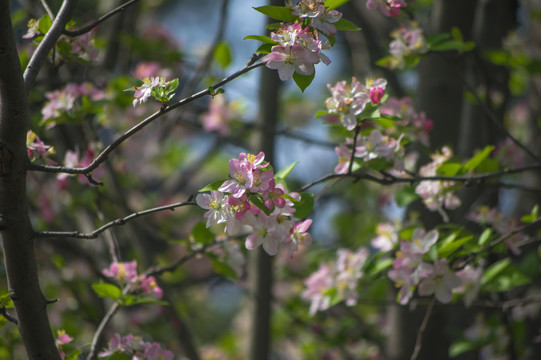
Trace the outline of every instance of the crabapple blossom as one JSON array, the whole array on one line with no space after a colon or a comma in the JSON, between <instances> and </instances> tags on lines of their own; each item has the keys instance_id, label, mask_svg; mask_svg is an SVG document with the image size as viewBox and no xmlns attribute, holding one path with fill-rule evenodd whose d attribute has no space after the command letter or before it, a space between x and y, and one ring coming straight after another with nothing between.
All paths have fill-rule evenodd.
<instances>
[{"instance_id":1,"label":"crabapple blossom","mask_svg":"<svg viewBox=\"0 0 541 360\"><path fill-rule=\"evenodd\" d=\"M306 288L302 294L302 298L311 302L309 313L313 315L319 310L325 310L329 308L331 304L331 298L329 292L334 288L334 271L329 265L320 264L319 269L308 277L304 282Z\"/></svg>"},{"instance_id":2,"label":"crabapple blossom","mask_svg":"<svg viewBox=\"0 0 541 360\"><path fill-rule=\"evenodd\" d=\"M304 75L310 75L314 73L314 65L319 62L319 55L309 51L305 48L299 45L294 45L292 46L273 46L270 53L262 58L262 62L265 62L267 67L271 69L277 70L280 78L283 81L289 80L292 76L294 72Z\"/></svg>"},{"instance_id":3,"label":"crabapple blossom","mask_svg":"<svg viewBox=\"0 0 541 360\"><path fill-rule=\"evenodd\" d=\"M142 80L143 84L138 87L133 87L134 92L135 90L133 104L134 108L137 104L141 104L147 101L150 97L154 88L159 87L163 87L166 85L166 81L165 77L161 77L157 76L158 77L147 77Z\"/></svg>"},{"instance_id":4,"label":"crabapple blossom","mask_svg":"<svg viewBox=\"0 0 541 360\"><path fill-rule=\"evenodd\" d=\"M391 33L392 40L389 46L389 51L393 58L390 64L391 68L397 68L402 69L406 64L406 59L412 56L426 53L428 51L428 47L424 37L423 31L416 22L412 22L407 26L401 25L400 28Z\"/></svg>"},{"instance_id":5,"label":"crabapple blossom","mask_svg":"<svg viewBox=\"0 0 541 360\"><path fill-rule=\"evenodd\" d=\"M121 282L133 283L138 280L137 267L137 261L135 260L130 262L114 262L110 264L109 268L102 271L102 274L109 277L112 277Z\"/></svg>"},{"instance_id":6,"label":"crabapple blossom","mask_svg":"<svg viewBox=\"0 0 541 360\"><path fill-rule=\"evenodd\" d=\"M456 184L452 181L444 181L422 180L416 187L415 192L421 197L423 202L428 209L432 211L441 211L444 207L447 209L454 209L460 206L461 203L459 198L453 194L453 189ZM443 147L441 153L436 153L431 155L433 161L419 169L419 175L426 177L437 176L437 169L446 161L452 157L452 151L447 147Z\"/></svg>"},{"instance_id":7,"label":"crabapple blossom","mask_svg":"<svg viewBox=\"0 0 541 360\"><path fill-rule=\"evenodd\" d=\"M326 84L332 96L325 101L329 115L324 118L329 121L334 122L337 116L340 123L349 130L353 130L357 124L357 120L356 116L360 114L364 109L366 105L370 102L370 97L369 93L364 86L359 83L355 77L353 77L350 85L345 81L340 81L333 86L330 84Z\"/></svg>"},{"instance_id":8,"label":"crabapple blossom","mask_svg":"<svg viewBox=\"0 0 541 360\"><path fill-rule=\"evenodd\" d=\"M229 172L231 179L224 181L217 191L213 191L209 194L199 194L196 198L196 204L208 211L204 215L207 219L207 227L217 224L225 223L225 230L228 235L238 235L242 228L249 232L245 242L246 249L252 250L262 245L263 249L271 255L276 254L281 243L290 245L290 253L294 252L300 243L307 245L311 242L311 236L306 232L312 220L296 223L299 219L295 218L295 202L300 202L301 196L297 193L289 193L282 184L276 185L273 168L264 159L265 155L262 151L256 155L244 153L240 153L237 159L230 159L229 164Z\"/></svg>"},{"instance_id":9,"label":"crabapple blossom","mask_svg":"<svg viewBox=\"0 0 541 360\"><path fill-rule=\"evenodd\" d=\"M27 133L27 137L26 144L28 156L30 161L34 161L39 158L41 158L45 160L49 160L49 155L54 155L55 151L54 147L47 145L33 132L30 129Z\"/></svg>"},{"instance_id":10,"label":"crabapple blossom","mask_svg":"<svg viewBox=\"0 0 541 360\"><path fill-rule=\"evenodd\" d=\"M397 17L400 13L400 9L407 7L406 0L368 0L366 5L368 9L373 9L377 7L380 12L384 15L390 17Z\"/></svg>"},{"instance_id":11,"label":"crabapple blossom","mask_svg":"<svg viewBox=\"0 0 541 360\"><path fill-rule=\"evenodd\" d=\"M196 204L200 207L204 209L209 210L203 215L207 220L206 226L209 227L213 225L227 222L231 210L227 200L223 193L216 191L211 191L210 194L203 193L198 195L196 198Z\"/></svg>"},{"instance_id":12,"label":"crabapple blossom","mask_svg":"<svg viewBox=\"0 0 541 360\"><path fill-rule=\"evenodd\" d=\"M433 265L427 264L427 268L424 275L424 279L420 282L418 290L420 295L424 296L428 295L435 294L436 299L442 303L449 303L452 299L452 293L453 289L458 288L462 283L461 278L456 274L450 270L446 259L438 259Z\"/></svg>"},{"instance_id":13,"label":"crabapple blossom","mask_svg":"<svg viewBox=\"0 0 541 360\"><path fill-rule=\"evenodd\" d=\"M155 278L152 276L147 276L143 274L144 275L141 275L139 279L141 283L141 288L145 293L156 296L158 298L162 298L163 296L163 291L158 285Z\"/></svg>"},{"instance_id":14,"label":"crabapple blossom","mask_svg":"<svg viewBox=\"0 0 541 360\"><path fill-rule=\"evenodd\" d=\"M381 251L386 252L391 250L394 246L398 244L398 229L394 224L390 223L379 223L376 228L377 237L371 240L371 245L375 248Z\"/></svg>"},{"instance_id":15,"label":"crabapple blossom","mask_svg":"<svg viewBox=\"0 0 541 360\"><path fill-rule=\"evenodd\" d=\"M347 306L352 306L356 304L357 300L357 289L358 283L363 275L362 268L369 255L369 251L364 247L360 247L356 252L346 249L338 249L336 260L324 264L320 264L319 269L304 281L306 288L302 294L302 298L311 302L310 311L310 315L314 315L319 310L325 310L331 306L336 300L345 300ZM336 294L331 297L331 293Z\"/></svg>"},{"instance_id":16,"label":"crabapple blossom","mask_svg":"<svg viewBox=\"0 0 541 360\"><path fill-rule=\"evenodd\" d=\"M231 122L240 115L233 103L228 103L224 95L219 96L214 96L211 100L209 106L209 111L201 115L201 121L203 124L204 131L215 131L221 135L225 135L229 134Z\"/></svg>"},{"instance_id":17,"label":"crabapple blossom","mask_svg":"<svg viewBox=\"0 0 541 360\"><path fill-rule=\"evenodd\" d=\"M65 331L66 330L58 330L57 333L57 337L55 341L57 347L59 351L61 359L65 359L65 353L62 349L63 345L70 343L74 339L68 335Z\"/></svg>"},{"instance_id":18,"label":"crabapple blossom","mask_svg":"<svg viewBox=\"0 0 541 360\"><path fill-rule=\"evenodd\" d=\"M98 358L108 358L113 355L118 354L122 354L132 356L132 359L143 360L171 360L174 358L174 354L168 350L162 349L160 344L155 342L153 343L144 341L141 337L129 335L122 337L117 333L110 340L106 349L98 354Z\"/></svg>"},{"instance_id":19,"label":"crabapple blossom","mask_svg":"<svg viewBox=\"0 0 541 360\"><path fill-rule=\"evenodd\" d=\"M482 266L475 267L469 264L462 269L456 272L456 275L461 279L462 285L454 289L453 288L454 292L464 295L464 302L467 307L471 306L473 302L477 297L480 287L480 283L483 272Z\"/></svg>"},{"instance_id":20,"label":"crabapple blossom","mask_svg":"<svg viewBox=\"0 0 541 360\"><path fill-rule=\"evenodd\" d=\"M388 135L397 137L402 133L406 133L407 137L418 141L427 146L429 145L429 138L428 134L433 128L433 121L427 118L424 112L417 113L414 109L412 100L408 97L406 97L399 99L391 97L384 103L380 109L380 113L384 114L393 115L398 117L401 119L397 123L397 125L385 130Z\"/></svg>"},{"instance_id":21,"label":"crabapple blossom","mask_svg":"<svg viewBox=\"0 0 541 360\"><path fill-rule=\"evenodd\" d=\"M299 244L306 246L311 244L312 240L311 235L307 231L311 224L313 220L309 219L304 221L296 223L292 230L291 228L291 233L289 237L284 243L290 242L289 255L292 256L298 249Z\"/></svg>"},{"instance_id":22,"label":"crabapple blossom","mask_svg":"<svg viewBox=\"0 0 541 360\"><path fill-rule=\"evenodd\" d=\"M286 2L286 7L292 9L292 15L302 19L307 18L311 20L311 26L329 36L334 36L336 33L336 28L334 24L341 18L342 14L336 10L329 10L329 8L325 6L323 1L315 0L301 0L295 6L289 1Z\"/></svg>"}]
</instances>

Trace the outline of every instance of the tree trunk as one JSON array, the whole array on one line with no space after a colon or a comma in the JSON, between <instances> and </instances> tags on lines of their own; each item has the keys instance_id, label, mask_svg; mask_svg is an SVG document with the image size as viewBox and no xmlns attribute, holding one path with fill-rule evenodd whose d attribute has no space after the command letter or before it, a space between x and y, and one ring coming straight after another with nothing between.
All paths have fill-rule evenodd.
<instances>
[{"instance_id":1,"label":"tree trunk","mask_svg":"<svg viewBox=\"0 0 541 360\"><path fill-rule=\"evenodd\" d=\"M28 161L26 150L26 136L29 120L26 90L20 63L15 43L10 17L9 0L1 0L0 5L0 226L5 267L7 274L9 291L14 303L18 325L29 359L60 359L51 330L46 310L47 302L40 289L34 247L33 232L28 214L26 194L26 165Z\"/></svg>"}]
</instances>

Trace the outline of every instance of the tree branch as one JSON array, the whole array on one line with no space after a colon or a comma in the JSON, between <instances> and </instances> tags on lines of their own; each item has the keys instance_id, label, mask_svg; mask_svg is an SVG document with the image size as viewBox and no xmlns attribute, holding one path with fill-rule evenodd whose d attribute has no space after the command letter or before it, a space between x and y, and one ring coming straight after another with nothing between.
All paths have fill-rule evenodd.
<instances>
[{"instance_id":1,"label":"tree branch","mask_svg":"<svg viewBox=\"0 0 541 360\"><path fill-rule=\"evenodd\" d=\"M35 238L68 238L91 239L95 239L104 231L115 226L123 225L130 221L140 217L163 211L168 210L174 211L177 208L190 205L196 205L196 203L192 201L187 201L185 202L177 203L154 208L134 213L122 218L117 219L112 221L89 233L82 233L78 231L66 232L47 231L34 233Z\"/></svg>"},{"instance_id":2,"label":"tree branch","mask_svg":"<svg viewBox=\"0 0 541 360\"><path fill-rule=\"evenodd\" d=\"M118 7L101 17L94 22L80 29L76 30L64 30L62 34L72 37L76 37L84 34L89 32L104 21L118 13L122 12L128 7L139 0L131 0Z\"/></svg>"},{"instance_id":3,"label":"tree branch","mask_svg":"<svg viewBox=\"0 0 541 360\"><path fill-rule=\"evenodd\" d=\"M95 333L91 344L89 353L86 359L92 360L96 358L97 346L98 346L105 328L115 314L120 308L120 302L115 301L113 305L111 306L106 314L100 323Z\"/></svg>"},{"instance_id":4,"label":"tree branch","mask_svg":"<svg viewBox=\"0 0 541 360\"><path fill-rule=\"evenodd\" d=\"M51 173L88 174L94 170L107 159L108 155L125 141L154 121L172 110L203 97L212 94L208 88L181 100L169 106L165 106L136 125L120 136L102 151L88 166L81 168L72 168L61 166L50 166L31 163L28 164L28 170L33 171L37 171ZM248 64L240 70L216 83L212 86L215 90L223 85L248 72L265 64L261 62L257 62Z\"/></svg>"},{"instance_id":5,"label":"tree branch","mask_svg":"<svg viewBox=\"0 0 541 360\"><path fill-rule=\"evenodd\" d=\"M32 56L24 73L24 79L27 93L32 89L38 74L49 52L55 45L58 39L62 34L68 21L71 19L72 13L78 0L64 0L58 14L53 23L50 29L44 37Z\"/></svg>"},{"instance_id":6,"label":"tree branch","mask_svg":"<svg viewBox=\"0 0 541 360\"><path fill-rule=\"evenodd\" d=\"M422 341L423 337L434 307L435 305L436 299L432 298L431 302L429 304L423 320L418 330L417 335L414 351L411 356L410 360L415 360L417 359L422 346Z\"/></svg>"}]
</instances>

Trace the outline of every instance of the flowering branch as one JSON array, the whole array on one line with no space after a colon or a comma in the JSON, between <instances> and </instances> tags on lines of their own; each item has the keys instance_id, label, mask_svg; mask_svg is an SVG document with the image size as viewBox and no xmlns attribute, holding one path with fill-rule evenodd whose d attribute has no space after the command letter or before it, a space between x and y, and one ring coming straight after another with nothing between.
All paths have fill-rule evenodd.
<instances>
[{"instance_id":1,"label":"flowering branch","mask_svg":"<svg viewBox=\"0 0 541 360\"><path fill-rule=\"evenodd\" d=\"M71 18L72 13L78 0L64 0L58 14L53 23L50 29L44 37L42 42L41 42L32 56L27 67L24 72L24 80L27 93L32 89L40 69L49 52L55 45L58 39L61 35L67 23Z\"/></svg>"},{"instance_id":2,"label":"flowering branch","mask_svg":"<svg viewBox=\"0 0 541 360\"><path fill-rule=\"evenodd\" d=\"M101 321L95 333L91 344L89 353L87 359L91 360L95 359L96 355L97 347L100 340L103 332L105 328L115 314L120 308L120 303L117 301L115 301Z\"/></svg>"},{"instance_id":3,"label":"flowering branch","mask_svg":"<svg viewBox=\"0 0 541 360\"><path fill-rule=\"evenodd\" d=\"M299 191L304 191L318 184L337 178L352 178L356 181L363 180L369 180L384 185L390 185L400 183L412 183L422 181L453 181L462 182L469 186L473 185L477 185L486 180L501 177L507 175L515 174L535 170L541 170L541 164L531 164L520 167L493 172L494 173L465 176L424 176L398 177L388 173L382 173L384 177L380 177L363 172L359 172L342 174L328 174L303 186ZM508 188L509 184L502 184Z\"/></svg>"},{"instance_id":4,"label":"flowering branch","mask_svg":"<svg viewBox=\"0 0 541 360\"><path fill-rule=\"evenodd\" d=\"M76 30L64 30L62 34L72 37L76 37L84 34L89 32L98 25L114 15L125 10L129 6L133 4L139 0L131 0L118 7L101 17L94 22L80 29Z\"/></svg>"},{"instance_id":5,"label":"flowering branch","mask_svg":"<svg viewBox=\"0 0 541 360\"><path fill-rule=\"evenodd\" d=\"M120 136L102 151L88 166L80 168L71 168L63 166L50 166L33 163L28 163L28 170L52 173L83 174L88 174L94 170L107 159L108 155L125 141L154 121L172 110L203 97L212 94L210 89L206 89L181 100L169 106L165 105L161 107L158 111L148 117L136 125ZM252 57L249 63L240 70L225 78L210 87L217 89L225 84L246 73L265 64L261 62L257 62L258 57Z\"/></svg>"},{"instance_id":6,"label":"flowering branch","mask_svg":"<svg viewBox=\"0 0 541 360\"><path fill-rule=\"evenodd\" d=\"M436 298L432 298L431 302L429 304L422 323L418 330L417 335L414 351L411 356L410 360L416 360L418 356L422 346L422 339L432 313L434 307L436 302Z\"/></svg>"},{"instance_id":7,"label":"flowering branch","mask_svg":"<svg viewBox=\"0 0 541 360\"><path fill-rule=\"evenodd\" d=\"M100 234L106 230L115 226L123 225L132 220L139 217L145 216L150 214L167 210L172 210L173 212L176 208L191 205L196 205L195 202L189 200L184 202L167 205L133 213L125 217L114 220L89 233L82 233L78 231L66 232L47 231L34 233L36 238L56 238L60 237L65 238L94 239Z\"/></svg>"}]
</instances>

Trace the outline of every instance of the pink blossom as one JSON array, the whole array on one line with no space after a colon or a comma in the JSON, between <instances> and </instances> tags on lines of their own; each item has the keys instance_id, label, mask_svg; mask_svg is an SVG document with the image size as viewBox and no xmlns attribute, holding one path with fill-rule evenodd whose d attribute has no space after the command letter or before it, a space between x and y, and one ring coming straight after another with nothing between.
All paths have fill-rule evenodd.
<instances>
[{"instance_id":1,"label":"pink blossom","mask_svg":"<svg viewBox=\"0 0 541 360\"><path fill-rule=\"evenodd\" d=\"M327 310L330 306L330 300L329 291L333 288L334 282L334 271L327 265L320 264L319 269L308 277L304 282L306 288L301 295L303 299L311 301L309 315L314 315L319 310Z\"/></svg>"},{"instance_id":2,"label":"pink blossom","mask_svg":"<svg viewBox=\"0 0 541 360\"><path fill-rule=\"evenodd\" d=\"M215 224L225 223L229 217L229 213L231 210L229 205L227 202L227 197L225 197L223 193L216 191L212 191L208 194L203 193L197 195L196 200L197 205L204 209L209 210L203 215L207 220L206 226L207 228Z\"/></svg>"},{"instance_id":3,"label":"pink blossom","mask_svg":"<svg viewBox=\"0 0 541 360\"><path fill-rule=\"evenodd\" d=\"M461 279L462 285L454 289L455 292L462 294L464 294L464 302L467 307L469 307L477 297L480 287L480 282L483 272L482 267L473 267L472 265L468 265L455 274Z\"/></svg>"},{"instance_id":4,"label":"pink blossom","mask_svg":"<svg viewBox=\"0 0 541 360\"><path fill-rule=\"evenodd\" d=\"M138 280L137 267L137 261L135 260L130 262L115 262L111 263L108 269L102 270L102 274L109 277L113 277L122 282L134 283Z\"/></svg>"},{"instance_id":5,"label":"pink blossom","mask_svg":"<svg viewBox=\"0 0 541 360\"><path fill-rule=\"evenodd\" d=\"M46 160L53 161L49 159L49 155L55 154L55 151L53 147L45 144L35 133L30 130L27 133L27 138L26 142L27 152L30 160L33 161L39 158Z\"/></svg>"},{"instance_id":6,"label":"pink blossom","mask_svg":"<svg viewBox=\"0 0 541 360\"><path fill-rule=\"evenodd\" d=\"M229 174L232 179L226 181L222 185L218 190L224 192L231 192L232 196L237 198L242 196L245 192L253 186L253 174L251 166L246 162L236 159L231 159L229 162Z\"/></svg>"},{"instance_id":7,"label":"pink blossom","mask_svg":"<svg viewBox=\"0 0 541 360\"><path fill-rule=\"evenodd\" d=\"M273 46L270 53L263 57L261 61L266 63L266 66L271 69L278 70L279 77L283 81L289 80L295 71L303 75L310 75L314 73L314 64L319 63L319 58L318 54L314 53L299 45L294 45L292 46Z\"/></svg>"},{"instance_id":8,"label":"pink blossom","mask_svg":"<svg viewBox=\"0 0 541 360\"><path fill-rule=\"evenodd\" d=\"M266 162L264 162L265 154L262 152L260 152L256 155L244 153L240 153L238 159L242 162L248 162L253 170L262 169L268 166L270 164Z\"/></svg>"},{"instance_id":9,"label":"pink blossom","mask_svg":"<svg viewBox=\"0 0 541 360\"><path fill-rule=\"evenodd\" d=\"M405 61L408 57L419 54L424 54L429 50L425 40L423 31L416 22L410 22L408 26L401 25L399 29L392 32L390 36L394 37L389 46L390 53L393 57L393 62L390 64L392 68L403 68L406 62Z\"/></svg>"},{"instance_id":10,"label":"pink blossom","mask_svg":"<svg viewBox=\"0 0 541 360\"><path fill-rule=\"evenodd\" d=\"M158 298L162 298L163 296L163 291L158 285L155 278L151 276L142 275L140 278L141 284L141 288L145 293L149 294L154 295Z\"/></svg>"},{"instance_id":11,"label":"pink blossom","mask_svg":"<svg viewBox=\"0 0 541 360\"><path fill-rule=\"evenodd\" d=\"M274 209L275 207L282 208L287 204L283 196L286 192L285 188L281 185L275 186L275 181L273 178L269 183L269 187L263 194L263 198L266 208L270 210Z\"/></svg>"},{"instance_id":12,"label":"pink blossom","mask_svg":"<svg viewBox=\"0 0 541 360\"><path fill-rule=\"evenodd\" d=\"M308 219L297 223L291 230L291 235L287 238L285 242L290 244L289 255L292 256L298 249L299 244L306 246L311 244L312 240L310 233L306 232L312 223L312 219Z\"/></svg>"},{"instance_id":13,"label":"pink blossom","mask_svg":"<svg viewBox=\"0 0 541 360\"><path fill-rule=\"evenodd\" d=\"M364 86L359 83L355 77L353 77L350 85L344 81L340 81L333 86L330 84L326 84L331 93L331 97L326 99L326 107L331 115L338 115L343 126L352 131L357 126L357 120L356 116L362 112L370 100L369 93Z\"/></svg>"},{"instance_id":14,"label":"pink blossom","mask_svg":"<svg viewBox=\"0 0 541 360\"><path fill-rule=\"evenodd\" d=\"M405 0L368 0L366 5L368 9L373 9L377 7L382 14L389 17L397 17L400 13L400 8L405 8L407 5Z\"/></svg>"},{"instance_id":15,"label":"pink blossom","mask_svg":"<svg viewBox=\"0 0 541 360\"><path fill-rule=\"evenodd\" d=\"M378 235L376 238L372 239L371 244L373 247L378 249L384 252L390 251L398 242L398 231L397 227L390 223L382 223L377 225L376 232Z\"/></svg>"},{"instance_id":16,"label":"pink blossom","mask_svg":"<svg viewBox=\"0 0 541 360\"><path fill-rule=\"evenodd\" d=\"M135 68L132 72L132 76L138 79L142 79L150 77L156 75L161 77L165 77L167 78L172 76L170 69L165 69L158 63L154 61L144 61L138 63Z\"/></svg>"},{"instance_id":17,"label":"pink blossom","mask_svg":"<svg viewBox=\"0 0 541 360\"><path fill-rule=\"evenodd\" d=\"M165 77L161 77L157 76L157 77L144 78L141 86L137 87L133 87L134 92L135 90L133 104L134 108L137 104L141 104L147 101L150 97L152 93L153 89L159 86L163 87L166 83Z\"/></svg>"},{"instance_id":18,"label":"pink blossom","mask_svg":"<svg viewBox=\"0 0 541 360\"><path fill-rule=\"evenodd\" d=\"M247 211L251 208L250 202L249 204L246 194L244 194L239 197L229 197L227 198L227 202L231 209L234 213L237 220L242 221L246 215Z\"/></svg>"},{"instance_id":19,"label":"pink blossom","mask_svg":"<svg viewBox=\"0 0 541 360\"><path fill-rule=\"evenodd\" d=\"M240 115L229 102L228 104L224 95L214 96L211 100L209 107L209 111L202 114L201 119L205 131L215 131L221 135L225 135L229 134L231 122Z\"/></svg>"},{"instance_id":20,"label":"pink blossom","mask_svg":"<svg viewBox=\"0 0 541 360\"><path fill-rule=\"evenodd\" d=\"M274 230L275 224L275 218L261 214L257 218L253 217L249 217L249 223L253 229L251 234L246 238L245 245L248 250L253 250L262 245L263 249L270 255L274 255L278 252L279 240L277 234Z\"/></svg>"},{"instance_id":21,"label":"pink blossom","mask_svg":"<svg viewBox=\"0 0 541 360\"><path fill-rule=\"evenodd\" d=\"M423 296L434 294L437 300L443 303L449 303L452 299L452 290L460 286L462 283L461 279L453 272L449 268L446 259L438 259L434 264L432 270L429 275L420 282L419 287L419 294Z\"/></svg>"}]
</instances>

